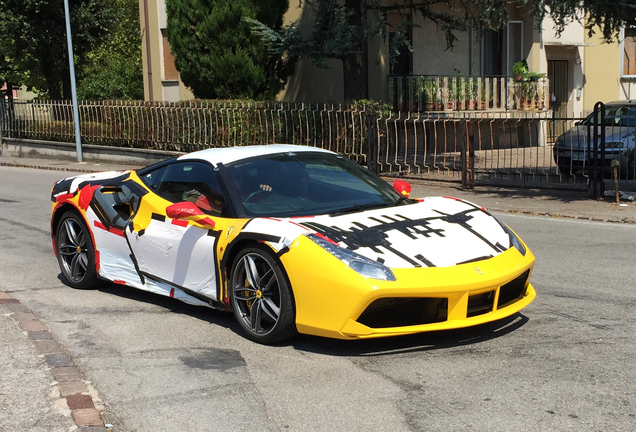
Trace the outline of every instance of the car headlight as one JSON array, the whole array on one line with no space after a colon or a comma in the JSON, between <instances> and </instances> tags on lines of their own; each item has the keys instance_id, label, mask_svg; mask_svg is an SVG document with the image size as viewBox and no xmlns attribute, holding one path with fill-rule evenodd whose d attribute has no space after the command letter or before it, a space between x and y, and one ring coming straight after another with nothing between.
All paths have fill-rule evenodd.
<instances>
[{"instance_id":1,"label":"car headlight","mask_svg":"<svg viewBox=\"0 0 636 432\"><path fill-rule=\"evenodd\" d=\"M315 234L309 234L307 237L331 254L337 258L361 275L368 278L389 281L395 281L396 279L393 273L389 268L378 262L373 261L350 250L340 246Z\"/></svg>"},{"instance_id":2,"label":"car headlight","mask_svg":"<svg viewBox=\"0 0 636 432\"><path fill-rule=\"evenodd\" d=\"M500 221L498 221L504 230L509 236L511 245L515 247L524 257L526 253L526 249L525 247L517 235L504 223Z\"/></svg>"}]
</instances>

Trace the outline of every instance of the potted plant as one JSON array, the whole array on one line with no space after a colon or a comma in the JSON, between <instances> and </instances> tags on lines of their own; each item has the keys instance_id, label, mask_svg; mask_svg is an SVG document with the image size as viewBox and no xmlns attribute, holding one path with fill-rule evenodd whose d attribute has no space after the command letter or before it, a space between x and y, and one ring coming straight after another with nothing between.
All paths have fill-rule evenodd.
<instances>
[{"instance_id":1,"label":"potted plant","mask_svg":"<svg viewBox=\"0 0 636 432\"><path fill-rule=\"evenodd\" d=\"M425 111L431 111L436 109L439 102L439 84L436 79L432 79L425 77L421 77L419 91L422 97L423 102Z\"/></svg>"},{"instance_id":2,"label":"potted plant","mask_svg":"<svg viewBox=\"0 0 636 432\"><path fill-rule=\"evenodd\" d=\"M521 60L513 65L513 73L515 80L515 95L518 101L518 108L528 109L532 108L532 101L538 101L538 80L547 74L530 71L527 63L525 60Z\"/></svg>"}]
</instances>

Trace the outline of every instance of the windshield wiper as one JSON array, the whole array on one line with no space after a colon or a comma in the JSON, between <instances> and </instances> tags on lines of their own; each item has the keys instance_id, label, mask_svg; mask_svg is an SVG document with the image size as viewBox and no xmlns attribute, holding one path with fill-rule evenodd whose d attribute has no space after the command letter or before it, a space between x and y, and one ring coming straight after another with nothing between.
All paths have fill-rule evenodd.
<instances>
[{"instance_id":1,"label":"windshield wiper","mask_svg":"<svg viewBox=\"0 0 636 432\"><path fill-rule=\"evenodd\" d=\"M405 202L411 204L415 201L403 195L401 195L394 205L399 205Z\"/></svg>"},{"instance_id":2,"label":"windshield wiper","mask_svg":"<svg viewBox=\"0 0 636 432\"><path fill-rule=\"evenodd\" d=\"M387 207L389 205L385 203L369 203L365 204L361 204L355 205L338 210L328 213L331 215L337 215L354 212L359 211L367 210L377 208Z\"/></svg>"}]
</instances>

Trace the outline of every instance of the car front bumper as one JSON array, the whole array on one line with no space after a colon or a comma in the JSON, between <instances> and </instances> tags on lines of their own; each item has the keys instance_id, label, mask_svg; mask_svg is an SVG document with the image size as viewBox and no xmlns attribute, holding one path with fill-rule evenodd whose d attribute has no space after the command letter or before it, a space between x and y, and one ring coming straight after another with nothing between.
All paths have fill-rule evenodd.
<instances>
[{"instance_id":1,"label":"car front bumper","mask_svg":"<svg viewBox=\"0 0 636 432\"><path fill-rule=\"evenodd\" d=\"M364 278L304 236L292 243L289 252L280 257L287 272L293 291L296 307L296 322L298 331L302 333L344 339L371 338L474 326L508 317L528 305L537 296L529 280L535 260L529 249L523 256L515 247L490 259L448 267L393 269L397 281L384 281Z\"/></svg>"}]
</instances>

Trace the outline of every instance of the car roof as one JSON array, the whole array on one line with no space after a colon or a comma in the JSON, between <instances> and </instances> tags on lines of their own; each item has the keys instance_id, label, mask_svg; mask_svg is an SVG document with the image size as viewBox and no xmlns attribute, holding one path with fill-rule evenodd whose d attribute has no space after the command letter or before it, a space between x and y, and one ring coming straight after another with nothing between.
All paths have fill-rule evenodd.
<instances>
[{"instance_id":1,"label":"car roof","mask_svg":"<svg viewBox=\"0 0 636 432\"><path fill-rule=\"evenodd\" d=\"M636 100L625 100L621 101L613 101L605 103L606 106L610 105L631 106L636 106Z\"/></svg>"},{"instance_id":2,"label":"car roof","mask_svg":"<svg viewBox=\"0 0 636 432\"><path fill-rule=\"evenodd\" d=\"M250 158L255 157L273 154L306 152L316 152L330 154L337 154L330 151L314 147L284 144L273 144L269 145L260 145L214 148L197 151L180 156L177 160L182 160L195 159L204 160L215 166L219 163L226 164Z\"/></svg>"}]
</instances>

